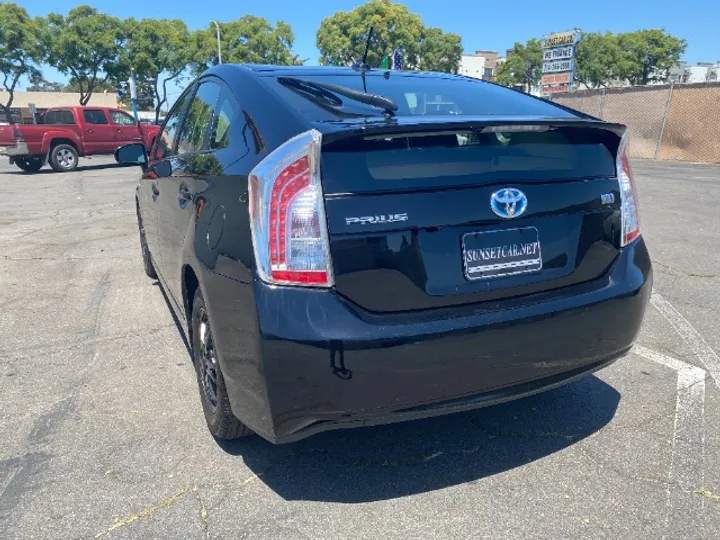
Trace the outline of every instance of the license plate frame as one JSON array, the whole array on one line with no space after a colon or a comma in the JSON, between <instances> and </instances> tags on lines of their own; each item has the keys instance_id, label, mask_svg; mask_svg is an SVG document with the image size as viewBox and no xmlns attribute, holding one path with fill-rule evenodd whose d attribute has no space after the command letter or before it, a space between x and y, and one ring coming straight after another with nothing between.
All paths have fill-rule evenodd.
<instances>
[{"instance_id":1,"label":"license plate frame","mask_svg":"<svg viewBox=\"0 0 720 540\"><path fill-rule=\"evenodd\" d=\"M471 281L483 280L539 272L542 268L542 249L537 228L532 226L508 229L499 229L488 231L474 231L463 234L461 240L461 253L465 278Z\"/></svg>"}]
</instances>

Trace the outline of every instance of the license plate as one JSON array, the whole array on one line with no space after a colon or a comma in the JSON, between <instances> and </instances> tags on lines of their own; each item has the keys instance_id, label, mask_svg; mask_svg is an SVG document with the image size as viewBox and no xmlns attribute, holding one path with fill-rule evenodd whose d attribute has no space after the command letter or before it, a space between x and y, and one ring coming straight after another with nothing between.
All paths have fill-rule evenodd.
<instances>
[{"instance_id":1,"label":"license plate","mask_svg":"<svg viewBox=\"0 0 720 540\"><path fill-rule=\"evenodd\" d=\"M480 232L467 233L462 236L462 247L465 277L470 280L483 279L527 273L536 272L542 269L541 247L537 229L533 227Z\"/></svg>"}]
</instances>

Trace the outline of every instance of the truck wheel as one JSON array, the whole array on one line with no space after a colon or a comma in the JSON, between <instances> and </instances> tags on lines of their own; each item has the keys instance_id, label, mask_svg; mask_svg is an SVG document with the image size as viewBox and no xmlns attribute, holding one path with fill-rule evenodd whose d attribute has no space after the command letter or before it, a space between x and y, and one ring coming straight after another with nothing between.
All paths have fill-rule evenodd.
<instances>
[{"instance_id":1,"label":"truck wheel","mask_svg":"<svg viewBox=\"0 0 720 540\"><path fill-rule=\"evenodd\" d=\"M50 164L53 169L59 172L68 172L74 170L78 164L78 154L76 150L73 146L66 144L58 144L57 146L53 147L50 153Z\"/></svg>"},{"instance_id":2,"label":"truck wheel","mask_svg":"<svg viewBox=\"0 0 720 540\"><path fill-rule=\"evenodd\" d=\"M34 157L21 157L19 158L14 158L14 163L22 170L28 172L35 172L41 169L43 165L43 161L42 158Z\"/></svg>"}]
</instances>

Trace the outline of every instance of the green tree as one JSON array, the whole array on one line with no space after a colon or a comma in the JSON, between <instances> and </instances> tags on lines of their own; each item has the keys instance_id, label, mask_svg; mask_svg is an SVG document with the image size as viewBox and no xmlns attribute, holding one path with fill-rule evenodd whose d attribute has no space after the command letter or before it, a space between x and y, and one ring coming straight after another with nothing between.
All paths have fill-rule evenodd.
<instances>
[{"instance_id":1,"label":"green tree","mask_svg":"<svg viewBox=\"0 0 720 540\"><path fill-rule=\"evenodd\" d=\"M617 37L619 45L622 52L617 68L618 76L629 81L631 85L645 85L652 81L667 81L669 69L675 65L687 48L687 41L670 35L663 29L652 29L620 34Z\"/></svg>"},{"instance_id":2,"label":"green tree","mask_svg":"<svg viewBox=\"0 0 720 540\"><path fill-rule=\"evenodd\" d=\"M576 66L575 71L575 78L581 83L593 88L608 86L611 82L620 77L619 72L622 59L622 51L617 36L608 32L604 34L596 33L585 33L577 47L575 62Z\"/></svg>"},{"instance_id":3,"label":"green tree","mask_svg":"<svg viewBox=\"0 0 720 540\"><path fill-rule=\"evenodd\" d=\"M29 78L30 84L25 90L32 92L62 92L64 87L62 83L46 81L40 73L31 75Z\"/></svg>"},{"instance_id":4,"label":"green tree","mask_svg":"<svg viewBox=\"0 0 720 540\"><path fill-rule=\"evenodd\" d=\"M14 99L14 93L18 83L23 76L37 78L41 76L37 66L44 58L44 51L40 37L40 22L36 19L31 19L25 9L13 3L2 3L0 7L0 73L5 91L0 107L8 122L13 124L13 119L10 112Z\"/></svg>"},{"instance_id":5,"label":"green tree","mask_svg":"<svg viewBox=\"0 0 720 540\"><path fill-rule=\"evenodd\" d=\"M224 63L254 63L284 65L292 65L298 62L297 57L292 55L291 51L294 40L294 34L289 24L280 21L274 26L262 17L247 15L237 20L220 24L222 59ZM194 32L192 41L193 58L190 64L193 72L197 75L214 65L218 64L216 29L213 23L205 29Z\"/></svg>"},{"instance_id":6,"label":"green tree","mask_svg":"<svg viewBox=\"0 0 720 540\"><path fill-rule=\"evenodd\" d=\"M426 30L419 16L409 12L407 6L387 0L372 0L348 12L337 12L323 20L316 35L316 44L321 53L320 64L349 66L362 60L366 45L369 29L373 28L372 40L368 53L367 62L371 67L380 66L383 57L391 55L396 48L404 48L404 67L409 70L418 67L422 41ZM431 55L437 54L436 49L443 49L437 43L437 29L433 29L430 33L429 43L426 44L426 52ZM440 50L439 58L443 56Z\"/></svg>"},{"instance_id":7,"label":"green tree","mask_svg":"<svg viewBox=\"0 0 720 540\"><path fill-rule=\"evenodd\" d=\"M131 66L135 71L138 82L138 101L143 97L143 107L154 108L156 122L159 118L161 109L167 101L167 84L174 80L179 80L188 67L193 57L193 52L191 35L183 21L178 19L144 19L137 21L131 19L126 21L127 41L121 53L116 77L125 80L129 78ZM145 85L151 90L149 104L144 91Z\"/></svg>"},{"instance_id":8,"label":"green tree","mask_svg":"<svg viewBox=\"0 0 720 540\"><path fill-rule=\"evenodd\" d=\"M94 93L100 92L105 93L115 93L116 91L115 85L111 82L102 80L97 83L94 88ZM62 87L62 92L81 93L82 86L78 81L72 80Z\"/></svg>"},{"instance_id":9,"label":"green tree","mask_svg":"<svg viewBox=\"0 0 720 540\"><path fill-rule=\"evenodd\" d=\"M540 42L536 38L531 38L525 45L516 42L503 63L498 66L496 74L496 81L500 84L507 86L522 86L526 92L530 91L532 87L538 84L542 75L542 70L543 54Z\"/></svg>"},{"instance_id":10,"label":"green tree","mask_svg":"<svg viewBox=\"0 0 720 540\"><path fill-rule=\"evenodd\" d=\"M428 28L423 31L423 36L420 44L419 57L419 69L426 71L434 71L452 73L457 73L459 68L463 50L461 39L459 35L451 33L444 33L440 28Z\"/></svg>"},{"instance_id":11,"label":"green tree","mask_svg":"<svg viewBox=\"0 0 720 540\"><path fill-rule=\"evenodd\" d=\"M47 19L46 40L49 47L48 61L61 72L69 76L71 82L79 89L81 106L87 104L98 85L114 78L125 37L126 28L120 19L99 12L94 8L86 5L82 5L70 10L67 16L54 13L50 14Z\"/></svg>"}]
</instances>

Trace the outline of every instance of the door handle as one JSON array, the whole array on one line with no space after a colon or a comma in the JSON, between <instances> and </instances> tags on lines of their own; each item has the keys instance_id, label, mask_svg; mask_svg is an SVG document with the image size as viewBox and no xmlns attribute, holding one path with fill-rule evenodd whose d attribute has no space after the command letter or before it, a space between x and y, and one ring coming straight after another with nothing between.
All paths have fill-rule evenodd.
<instances>
[{"instance_id":1,"label":"door handle","mask_svg":"<svg viewBox=\"0 0 720 540\"><path fill-rule=\"evenodd\" d=\"M87 129L86 132L89 133L93 133L95 132L91 129Z\"/></svg>"},{"instance_id":2,"label":"door handle","mask_svg":"<svg viewBox=\"0 0 720 540\"><path fill-rule=\"evenodd\" d=\"M122 133L122 129L118 128L116 130L117 133Z\"/></svg>"}]
</instances>

